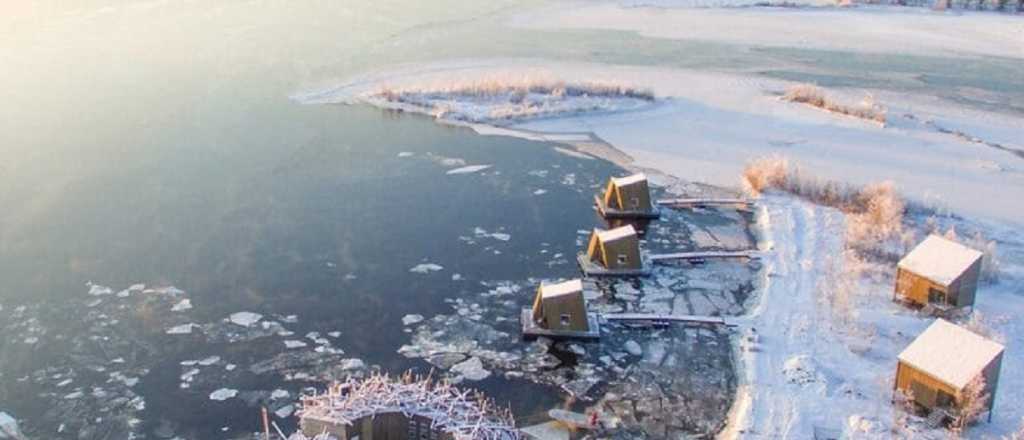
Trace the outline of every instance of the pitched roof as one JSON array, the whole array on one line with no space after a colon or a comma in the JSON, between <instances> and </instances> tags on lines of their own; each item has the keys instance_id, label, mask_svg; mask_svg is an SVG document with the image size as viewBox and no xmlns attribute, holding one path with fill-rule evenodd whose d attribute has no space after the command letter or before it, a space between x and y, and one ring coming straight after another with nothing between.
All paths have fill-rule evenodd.
<instances>
[{"instance_id":1,"label":"pitched roof","mask_svg":"<svg viewBox=\"0 0 1024 440\"><path fill-rule=\"evenodd\" d=\"M638 173L629 176L621 177L612 177L611 179L613 183L617 186L625 186L645 181L648 179L644 173Z\"/></svg>"},{"instance_id":2,"label":"pitched roof","mask_svg":"<svg viewBox=\"0 0 1024 440\"><path fill-rule=\"evenodd\" d=\"M898 262L898 267L915 273L937 283L947 285L951 283L975 262L982 257L982 253L937 235L930 235L902 259Z\"/></svg>"},{"instance_id":3,"label":"pitched roof","mask_svg":"<svg viewBox=\"0 0 1024 440\"><path fill-rule=\"evenodd\" d=\"M595 229L594 232L602 242L612 241L631 236L635 236L636 232L632 225L627 225L609 230L603 230Z\"/></svg>"},{"instance_id":4,"label":"pitched roof","mask_svg":"<svg viewBox=\"0 0 1024 440\"><path fill-rule=\"evenodd\" d=\"M996 357L1003 352L1004 346L942 319L937 319L898 356L899 360L916 368L957 389L962 389L973 379Z\"/></svg>"},{"instance_id":5,"label":"pitched roof","mask_svg":"<svg viewBox=\"0 0 1024 440\"><path fill-rule=\"evenodd\" d=\"M582 292L583 288L581 279L574 279L565 282L554 284L541 284L541 291L542 297L547 298L570 294L578 292Z\"/></svg>"}]
</instances>

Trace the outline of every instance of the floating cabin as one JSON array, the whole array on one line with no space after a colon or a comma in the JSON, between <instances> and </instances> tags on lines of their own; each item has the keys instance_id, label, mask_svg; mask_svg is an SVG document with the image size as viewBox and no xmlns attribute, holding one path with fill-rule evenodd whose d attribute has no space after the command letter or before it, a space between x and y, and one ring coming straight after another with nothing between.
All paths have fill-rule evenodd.
<instances>
[{"instance_id":1,"label":"floating cabin","mask_svg":"<svg viewBox=\"0 0 1024 440\"><path fill-rule=\"evenodd\" d=\"M921 306L929 306L941 312L969 306L973 307L982 261L982 253L937 235L930 235L898 263L894 293L894 298Z\"/></svg>"},{"instance_id":2,"label":"floating cabin","mask_svg":"<svg viewBox=\"0 0 1024 440\"><path fill-rule=\"evenodd\" d=\"M630 224L622 227L609 230L594 229L590 237L587 252L576 257L583 272L589 276L645 276L649 274L649 270L642 259L639 246L639 239L636 231Z\"/></svg>"},{"instance_id":3,"label":"floating cabin","mask_svg":"<svg viewBox=\"0 0 1024 440\"><path fill-rule=\"evenodd\" d=\"M1002 345L942 319L937 319L899 355L896 373L895 389L910 393L915 403L930 412L939 411L938 415L942 417L955 417L958 409L964 402L964 392L970 382L981 376L985 381L984 393L989 395L988 401L984 406L988 412L990 421L996 393L1004 349Z\"/></svg>"},{"instance_id":4,"label":"floating cabin","mask_svg":"<svg viewBox=\"0 0 1024 440\"><path fill-rule=\"evenodd\" d=\"M497 406L478 392L460 390L445 382L433 382L429 379L415 378L408 374L394 378L387 375L374 374L365 379L348 381L330 386L325 393L302 397L302 409L298 412L300 430L288 439L381 440L520 440L522 436L510 411Z\"/></svg>"},{"instance_id":5,"label":"floating cabin","mask_svg":"<svg viewBox=\"0 0 1024 440\"><path fill-rule=\"evenodd\" d=\"M576 279L556 284L541 284L536 293L532 308L523 310L521 320L523 336L527 338L541 336L556 338L571 338L596 339L600 336L598 319L596 314L588 313L581 279Z\"/></svg>"},{"instance_id":6,"label":"floating cabin","mask_svg":"<svg viewBox=\"0 0 1024 440\"><path fill-rule=\"evenodd\" d=\"M654 206L651 199L647 178L645 174L640 173L625 177L614 177L610 178L603 196L595 196L595 203L600 214L607 219L644 219L659 218L659 212Z\"/></svg>"}]
</instances>

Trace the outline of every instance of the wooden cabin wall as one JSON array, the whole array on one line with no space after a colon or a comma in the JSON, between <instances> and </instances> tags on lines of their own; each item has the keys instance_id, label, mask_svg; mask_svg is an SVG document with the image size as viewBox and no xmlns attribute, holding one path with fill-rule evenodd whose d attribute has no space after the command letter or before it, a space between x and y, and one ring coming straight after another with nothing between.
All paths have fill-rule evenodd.
<instances>
[{"instance_id":1,"label":"wooden cabin wall","mask_svg":"<svg viewBox=\"0 0 1024 440\"><path fill-rule=\"evenodd\" d=\"M951 296L947 287L935 283L910 271L900 268L897 272L896 289L898 294L902 295L906 299L915 303L927 306L928 302L929 289L934 288L946 292L947 298Z\"/></svg>"},{"instance_id":2,"label":"wooden cabin wall","mask_svg":"<svg viewBox=\"0 0 1024 440\"><path fill-rule=\"evenodd\" d=\"M313 437L322 433L325 432L340 440L348 440L347 431L347 425L331 423L310 419L304 418L300 420L300 430L308 437Z\"/></svg>"},{"instance_id":3,"label":"wooden cabin wall","mask_svg":"<svg viewBox=\"0 0 1024 440\"><path fill-rule=\"evenodd\" d=\"M547 299L543 301L543 315L547 322L547 329L554 330L563 330L586 331L588 328L588 324L583 295L581 293L574 295L565 295ZM569 316L569 321L568 325L561 325L561 314L565 314Z\"/></svg>"},{"instance_id":4,"label":"wooden cabin wall","mask_svg":"<svg viewBox=\"0 0 1024 440\"><path fill-rule=\"evenodd\" d=\"M981 270L981 264L982 260L978 259L955 281L958 285L957 294L957 306L969 306L975 303L976 293Z\"/></svg>"},{"instance_id":5,"label":"wooden cabin wall","mask_svg":"<svg viewBox=\"0 0 1024 440\"><path fill-rule=\"evenodd\" d=\"M924 396L915 394L914 399L921 405L929 408L933 406L936 393L940 390L954 397L958 396L959 392L948 385L906 363L898 362L896 385L897 389L905 391L912 389L911 385L915 380L931 391L932 396Z\"/></svg>"},{"instance_id":6,"label":"wooden cabin wall","mask_svg":"<svg viewBox=\"0 0 1024 440\"><path fill-rule=\"evenodd\" d=\"M611 242L602 243L604 250L604 256L607 269L639 269L642 265L639 252L639 244L637 238L633 237L632 238L622 239ZM626 255L627 261L623 264L619 264L618 255Z\"/></svg>"}]
</instances>

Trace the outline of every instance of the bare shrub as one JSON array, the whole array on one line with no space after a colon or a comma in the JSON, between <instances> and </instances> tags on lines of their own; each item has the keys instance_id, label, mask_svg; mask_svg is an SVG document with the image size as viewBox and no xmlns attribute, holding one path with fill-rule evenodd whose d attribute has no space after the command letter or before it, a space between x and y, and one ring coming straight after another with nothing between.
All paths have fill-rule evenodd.
<instances>
[{"instance_id":1,"label":"bare shrub","mask_svg":"<svg viewBox=\"0 0 1024 440\"><path fill-rule=\"evenodd\" d=\"M952 225L946 232L941 234L946 238L978 251L982 253L981 280L990 283L998 281L1001 269L1001 262L998 256L998 250L997 243L991 240L987 240L981 233L976 231L974 234L962 235L958 234Z\"/></svg>"},{"instance_id":2,"label":"bare shrub","mask_svg":"<svg viewBox=\"0 0 1024 440\"><path fill-rule=\"evenodd\" d=\"M832 112L851 116L884 124L886 123L887 109L875 101L874 96L868 95L863 102L858 105L853 105L839 102L827 96L821 88L811 84L798 84L788 88L782 98L787 101L807 104L816 107Z\"/></svg>"},{"instance_id":3,"label":"bare shrub","mask_svg":"<svg viewBox=\"0 0 1024 440\"><path fill-rule=\"evenodd\" d=\"M899 254L904 245L903 215L907 207L892 182L875 183L860 187L822 179L805 172L782 157L773 156L752 160L745 168L742 175L742 185L747 192L755 196L769 189L781 190L823 205L836 208L848 214L846 237L849 246L864 251L869 251L880 255Z\"/></svg>"},{"instance_id":4,"label":"bare shrub","mask_svg":"<svg viewBox=\"0 0 1024 440\"><path fill-rule=\"evenodd\" d=\"M1000 317L992 318L975 309L968 319L960 324L965 328L982 336L1000 343L1005 343L1005 336L994 328L995 325L1004 323L1009 319L1005 317Z\"/></svg>"},{"instance_id":5,"label":"bare shrub","mask_svg":"<svg viewBox=\"0 0 1024 440\"><path fill-rule=\"evenodd\" d=\"M954 436L959 437L970 423L976 421L981 414L988 410L988 405L990 398L984 376L979 374L976 378L969 382L962 392L958 400L959 410L950 428Z\"/></svg>"},{"instance_id":6,"label":"bare shrub","mask_svg":"<svg viewBox=\"0 0 1024 440\"><path fill-rule=\"evenodd\" d=\"M532 93L560 97L591 96L600 97L621 97L648 100L655 100L655 95L651 90L604 82L567 83L563 81L525 76L518 78L488 78L470 81L454 82L426 87L417 87L397 88L389 86L382 87L376 92L377 96L392 101L402 102L406 96L424 94L442 94L481 98L508 95L521 101L525 95Z\"/></svg>"}]
</instances>

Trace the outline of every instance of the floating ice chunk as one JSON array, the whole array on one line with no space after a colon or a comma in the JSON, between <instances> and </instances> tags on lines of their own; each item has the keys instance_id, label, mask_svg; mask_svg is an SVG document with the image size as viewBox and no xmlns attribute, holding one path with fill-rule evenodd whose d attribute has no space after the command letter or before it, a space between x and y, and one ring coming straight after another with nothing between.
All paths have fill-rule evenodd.
<instances>
[{"instance_id":1,"label":"floating ice chunk","mask_svg":"<svg viewBox=\"0 0 1024 440\"><path fill-rule=\"evenodd\" d=\"M84 395L84 393L80 391L75 391L64 396L64 399L70 400L74 399L78 399Z\"/></svg>"},{"instance_id":2,"label":"floating ice chunk","mask_svg":"<svg viewBox=\"0 0 1024 440\"><path fill-rule=\"evenodd\" d=\"M290 349L306 347L307 345L306 343L300 340L285 340L284 343L286 347Z\"/></svg>"},{"instance_id":3,"label":"floating ice chunk","mask_svg":"<svg viewBox=\"0 0 1024 440\"><path fill-rule=\"evenodd\" d=\"M98 296L105 295L109 295L113 293L113 290L109 287L104 286L96 284L90 284L90 288L88 292L89 295Z\"/></svg>"},{"instance_id":4,"label":"floating ice chunk","mask_svg":"<svg viewBox=\"0 0 1024 440\"><path fill-rule=\"evenodd\" d=\"M145 284L138 283L130 286L126 289L132 292L141 292L145 290L146 286Z\"/></svg>"},{"instance_id":5,"label":"floating ice chunk","mask_svg":"<svg viewBox=\"0 0 1024 440\"><path fill-rule=\"evenodd\" d=\"M340 331L334 331L326 333L329 334L327 335L333 338L337 338L340 337L341 333Z\"/></svg>"},{"instance_id":6,"label":"floating ice chunk","mask_svg":"<svg viewBox=\"0 0 1024 440\"><path fill-rule=\"evenodd\" d=\"M290 416L294 411L294 406L290 404L277 409L274 413L278 418L286 418Z\"/></svg>"},{"instance_id":7,"label":"floating ice chunk","mask_svg":"<svg viewBox=\"0 0 1024 440\"><path fill-rule=\"evenodd\" d=\"M68 385L72 383L73 381L72 379L68 378L56 384L57 387L63 387Z\"/></svg>"},{"instance_id":8,"label":"floating ice chunk","mask_svg":"<svg viewBox=\"0 0 1024 440\"><path fill-rule=\"evenodd\" d=\"M174 286L168 286L166 287L158 288L153 291L159 294L164 294L174 296L180 295L185 293L183 290L179 289Z\"/></svg>"},{"instance_id":9,"label":"floating ice chunk","mask_svg":"<svg viewBox=\"0 0 1024 440\"><path fill-rule=\"evenodd\" d=\"M233 398L237 395L238 391L234 389L225 388L221 388L212 392L209 396L210 399L216 401L222 401Z\"/></svg>"},{"instance_id":10,"label":"floating ice chunk","mask_svg":"<svg viewBox=\"0 0 1024 440\"><path fill-rule=\"evenodd\" d=\"M403 325L407 325L406 326L418 323L424 320L424 316L417 314L408 314L403 317L402 320Z\"/></svg>"},{"instance_id":11,"label":"floating ice chunk","mask_svg":"<svg viewBox=\"0 0 1024 440\"><path fill-rule=\"evenodd\" d=\"M281 321L285 323L297 323L298 319L297 315L292 314L294 315L288 315L281 318Z\"/></svg>"},{"instance_id":12,"label":"floating ice chunk","mask_svg":"<svg viewBox=\"0 0 1024 440\"><path fill-rule=\"evenodd\" d=\"M454 281L458 281L463 279L462 275L458 273L456 273L452 275L451 280Z\"/></svg>"},{"instance_id":13,"label":"floating ice chunk","mask_svg":"<svg viewBox=\"0 0 1024 440\"><path fill-rule=\"evenodd\" d=\"M192 305L189 299L185 298L187 299L183 299L172 307L171 310L175 312L188 310L192 308Z\"/></svg>"},{"instance_id":14,"label":"floating ice chunk","mask_svg":"<svg viewBox=\"0 0 1024 440\"><path fill-rule=\"evenodd\" d=\"M495 239L502 241L508 241L512 238L510 234L503 233L499 233L495 232L497 233L492 233L491 236Z\"/></svg>"},{"instance_id":15,"label":"floating ice chunk","mask_svg":"<svg viewBox=\"0 0 1024 440\"><path fill-rule=\"evenodd\" d=\"M404 152L400 152L396 155L399 157L410 157L414 155L414 153L413 152L403 151Z\"/></svg>"},{"instance_id":16,"label":"floating ice chunk","mask_svg":"<svg viewBox=\"0 0 1024 440\"><path fill-rule=\"evenodd\" d=\"M231 363L227 363L224 367L226 371L232 371L237 368L236 364Z\"/></svg>"},{"instance_id":17,"label":"floating ice chunk","mask_svg":"<svg viewBox=\"0 0 1024 440\"><path fill-rule=\"evenodd\" d=\"M625 341L624 347L627 352L635 356L640 356L643 352L642 348L637 342L632 340Z\"/></svg>"},{"instance_id":18,"label":"floating ice chunk","mask_svg":"<svg viewBox=\"0 0 1024 440\"><path fill-rule=\"evenodd\" d=\"M229 322L245 327L249 327L257 322L262 319L262 315L254 312L243 311L234 313L229 316Z\"/></svg>"},{"instance_id":19,"label":"floating ice chunk","mask_svg":"<svg viewBox=\"0 0 1024 440\"><path fill-rule=\"evenodd\" d=\"M0 411L0 438L8 438L8 437L16 439L22 438L17 422L12 416L5 412Z\"/></svg>"},{"instance_id":20,"label":"floating ice chunk","mask_svg":"<svg viewBox=\"0 0 1024 440\"><path fill-rule=\"evenodd\" d=\"M538 189L533 192L534 195L542 195L547 193L547 190L543 189Z\"/></svg>"},{"instance_id":21,"label":"floating ice chunk","mask_svg":"<svg viewBox=\"0 0 1024 440\"><path fill-rule=\"evenodd\" d=\"M284 399L290 397L290 395L289 391L281 389L276 389L271 392L270 399L273 400Z\"/></svg>"},{"instance_id":22,"label":"floating ice chunk","mask_svg":"<svg viewBox=\"0 0 1024 440\"><path fill-rule=\"evenodd\" d=\"M24 339L24 343L30 345L37 343L39 339L38 338L38 337L31 336Z\"/></svg>"},{"instance_id":23,"label":"floating ice chunk","mask_svg":"<svg viewBox=\"0 0 1024 440\"><path fill-rule=\"evenodd\" d=\"M426 273L443 270L443 266L437 264L429 263L424 263L415 266L410 269L410 272L426 274Z\"/></svg>"},{"instance_id":24,"label":"floating ice chunk","mask_svg":"<svg viewBox=\"0 0 1024 440\"><path fill-rule=\"evenodd\" d=\"M457 374L468 380L475 381L482 380L490 376L491 373L483 367L482 361L477 357L473 357L453 366L450 371Z\"/></svg>"},{"instance_id":25,"label":"floating ice chunk","mask_svg":"<svg viewBox=\"0 0 1024 440\"><path fill-rule=\"evenodd\" d=\"M198 361L197 364L203 366L207 366L212 365L220 361L222 357L218 356L214 355L215 356L210 356L201 360Z\"/></svg>"},{"instance_id":26,"label":"floating ice chunk","mask_svg":"<svg viewBox=\"0 0 1024 440\"><path fill-rule=\"evenodd\" d=\"M450 175L465 174L475 173L481 171L488 169L492 167L492 165L471 165L469 166L465 166L447 171L446 174Z\"/></svg>"},{"instance_id":27,"label":"floating ice chunk","mask_svg":"<svg viewBox=\"0 0 1024 440\"><path fill-rule=\"evenodd\" d=\"M361 359L355 358L348 359L341 360L341 366L342 370L348 371L353 370L360 370L366 368L365 363Z\"/></svg>"},{"instance_id":28,"label":"floating ice chunk","mask_svg":"<svg viewBox=\"0 0 1024 440\"><path fill-rule=\"evenodd\" d=\"M191 334L193 327L198 327L198 325L193 323L188 323L169 328L166 332L168 334Z\"/></svg>"}]
</instances>

